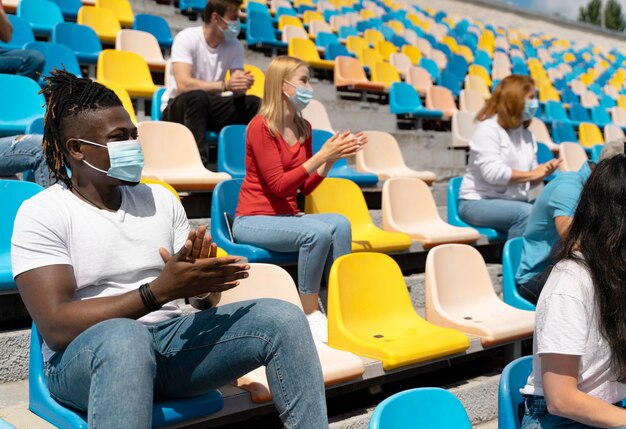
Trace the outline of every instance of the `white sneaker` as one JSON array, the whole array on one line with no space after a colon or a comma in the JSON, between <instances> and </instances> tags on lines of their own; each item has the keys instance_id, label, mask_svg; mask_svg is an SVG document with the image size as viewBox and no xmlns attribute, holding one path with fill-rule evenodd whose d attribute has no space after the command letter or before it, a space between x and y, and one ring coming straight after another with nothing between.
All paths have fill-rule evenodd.
<instances>
[{"instance_id":1,"label":"white sneaker","mask_svg":"<svg viewBox=\"0 0 626 429\"><path fill-rule=\"evenodd\" d=\"M313 336L316 339L324 343L328 343L328 322L326 316L322 312L318 311L314 311L306 316Z\"/></svg>"}]
</instances>

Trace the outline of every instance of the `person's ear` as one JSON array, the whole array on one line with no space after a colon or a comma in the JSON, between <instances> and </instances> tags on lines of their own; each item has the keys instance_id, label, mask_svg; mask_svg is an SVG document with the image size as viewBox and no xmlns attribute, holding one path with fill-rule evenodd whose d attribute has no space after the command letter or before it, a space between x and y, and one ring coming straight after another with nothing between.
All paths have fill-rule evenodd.
<instances>
[{"instance_id":1,"label":"person's ear","mask_svg":"<svg viewBox=\"0 0 626 429\"><path fill-rule=\"evenodd\" d=\"M219 15L217 12L212 12L211 15L211 22L218 22L220 16Z\"/></svg>"},{"instance_id":2,"label":"person's ear","mask_svg":"<svg viewBox=\"0 0 626 429\"><path fill-rule=\"evenodd\" d=\"M66 141L66 151L69 157L74 160L78 161L82 161L84 159L84 155L82 151L82 146L83 146L79 140L75 138L71 138Z\"/></svg>"}]
</instances>

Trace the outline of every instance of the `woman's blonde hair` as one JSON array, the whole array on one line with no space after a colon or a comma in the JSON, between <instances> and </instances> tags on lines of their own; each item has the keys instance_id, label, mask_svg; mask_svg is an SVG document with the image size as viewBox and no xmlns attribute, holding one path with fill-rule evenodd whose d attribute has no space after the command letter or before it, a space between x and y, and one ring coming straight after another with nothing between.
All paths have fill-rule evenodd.
<instances>
[{"instance_id":1,"label":"woman's blonde hair","mask_svg":"<svg viewBox=\"0 0 626 429\"><path fill-rule=\"evenodd\" d=\"M283 105L283 96L282 83L292 78L298 68L302 66L309 67L306 63L296 58L283 55L273 59L268 68L265 79L264 93L259 112L265 119L271 133L275 137L279 134L279 130L283 127L284 110ZM310 129L300 112L297 112L294 118L298 139L303 142L310 137Z\"/></svg>"},{"instance_id":2,"label":"woman's blonde hair","mask_svg":"<svg viewBox=\"0 0 626 429\"><path fill-rule=\"evenodd\" d=\"M497 114L498 122L503 128L508 129L518 128L522 123L526 95L530 90L534 88L534 80L528 76L520 75L510 75L502 80L498 85L491 97L482 109L476 114L476 121L482 121L491 117Z\"/></svg>"}]
</instances>

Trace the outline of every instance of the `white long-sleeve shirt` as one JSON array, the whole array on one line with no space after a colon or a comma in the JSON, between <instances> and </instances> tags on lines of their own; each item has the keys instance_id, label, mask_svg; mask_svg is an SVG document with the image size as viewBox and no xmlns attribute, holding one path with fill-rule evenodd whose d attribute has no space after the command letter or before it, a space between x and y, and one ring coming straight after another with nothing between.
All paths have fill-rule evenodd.
<instances>
[{"instance_id":1,"label":"white long-sleeve shirt","mask_svg":"<svg viewBox=\"0 0 626 429\"><path fill-rule=\"evenodd\" d=\"M498 124L496 115L479 123L469 143L470 153L466 174L463 179L460 191L460 198L466 200L495 199L502 199L528 201L528 192L531 187L531 182L519 183L509 183L513 170L530 171L537 167L537 144L531 132L522 126L515 129L505 129Z\"/></svg>"}]
</instances>

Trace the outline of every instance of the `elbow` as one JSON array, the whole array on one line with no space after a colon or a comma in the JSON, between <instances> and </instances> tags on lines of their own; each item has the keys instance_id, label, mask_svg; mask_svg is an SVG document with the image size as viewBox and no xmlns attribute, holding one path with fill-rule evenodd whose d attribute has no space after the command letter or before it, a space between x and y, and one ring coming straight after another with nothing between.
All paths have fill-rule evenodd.
<instances>
[{"instance_id":1,"label":"elbow","mask_svg":"<svg viewBox=\"0 0 626 429\"><path fill-rule=\"evenodd\" d=\"M575 399L568 395L556 395L553 397L545 397L547 409L550 414L555 416L567 418L571 418L574 412L574 407Z\"/></svg>"}]
</instances>

